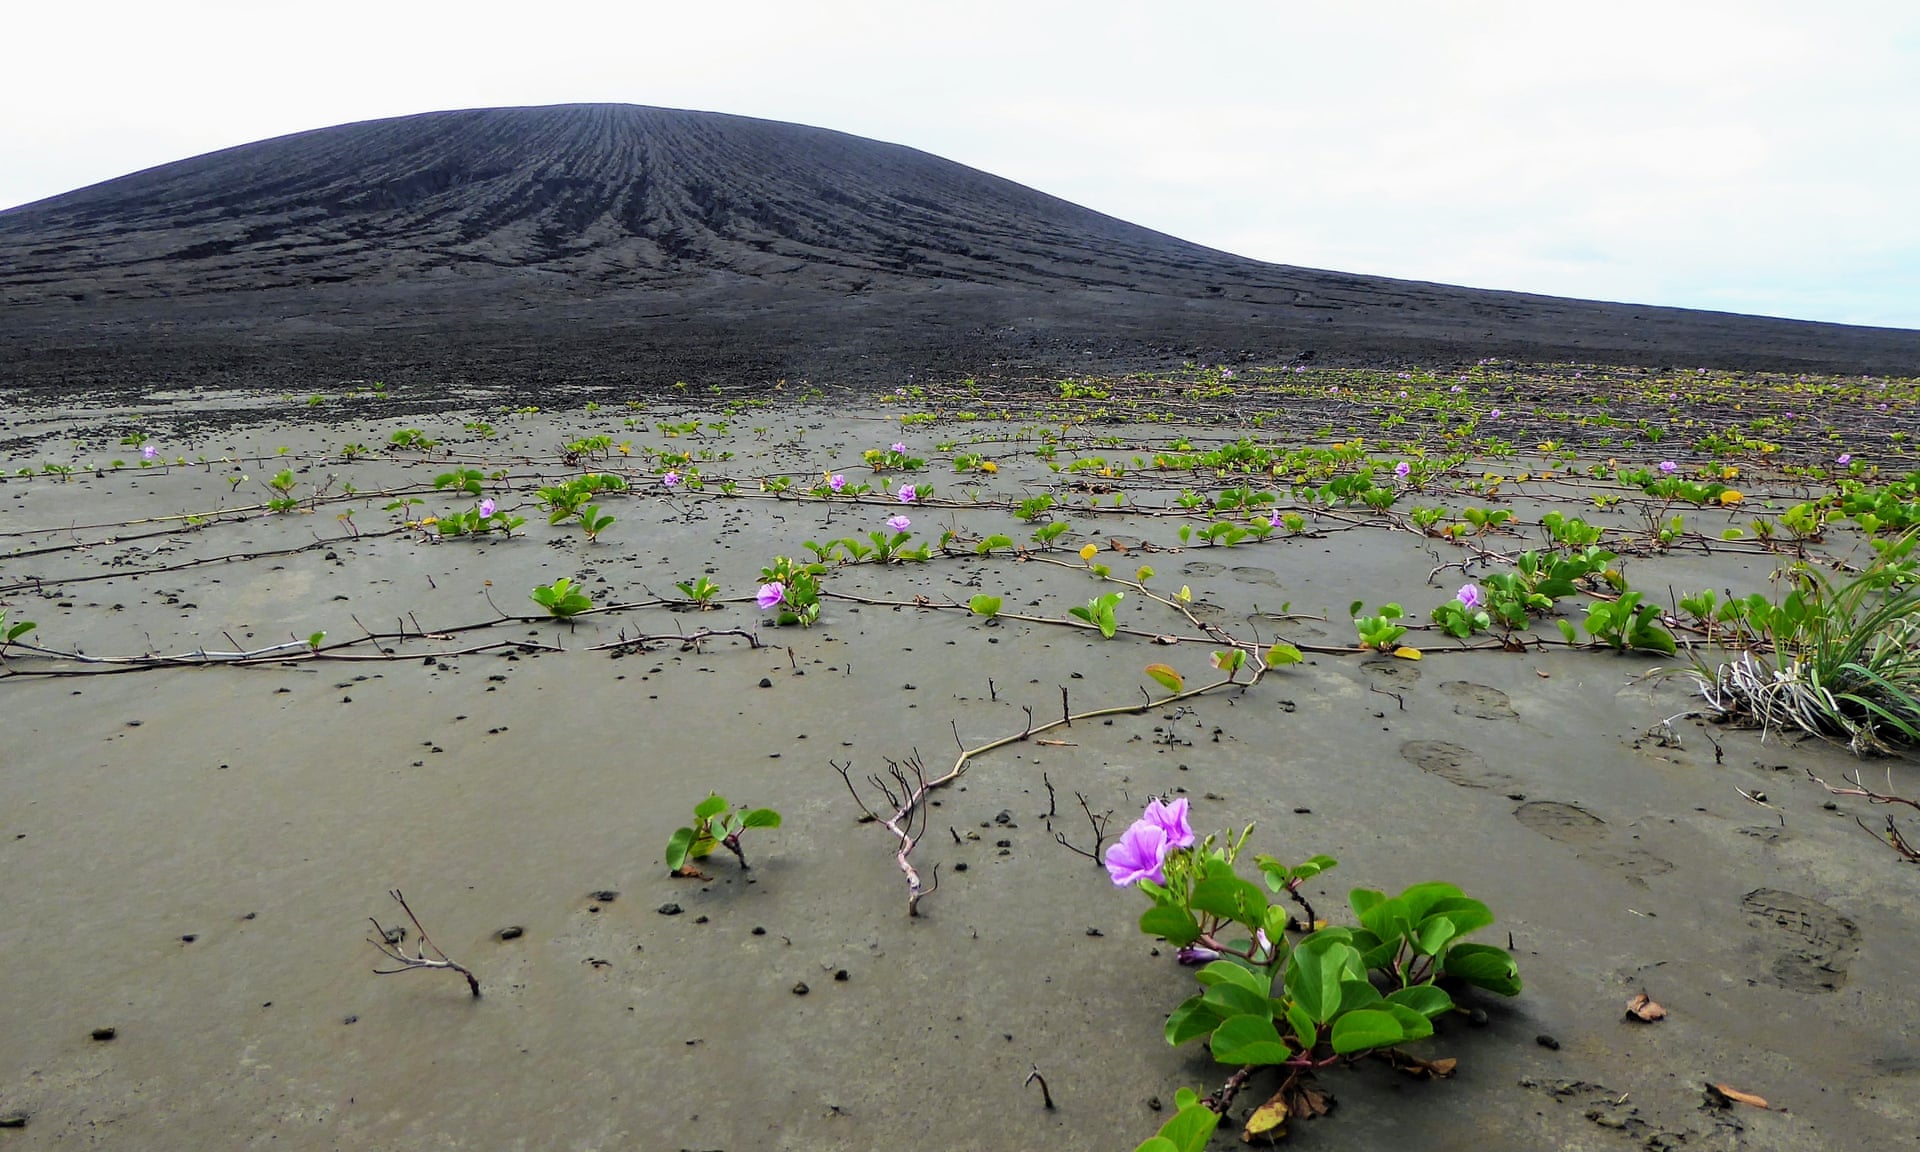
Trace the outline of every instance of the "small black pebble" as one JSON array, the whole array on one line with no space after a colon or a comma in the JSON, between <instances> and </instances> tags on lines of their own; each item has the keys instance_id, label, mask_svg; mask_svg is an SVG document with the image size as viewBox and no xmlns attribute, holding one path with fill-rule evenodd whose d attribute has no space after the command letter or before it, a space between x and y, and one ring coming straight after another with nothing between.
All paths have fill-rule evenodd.
<instances>
[{"instance_id":1,"label":"small black pebble","mask_svg":"<svg viewBox=\"0 0 1920 1152\"><path fill-rule=\"evenodd\" d=\"M344 1025L351 1025L357 1022L359 1016L355 1015L347 1015L342 1021Z\"/></svg>"},{"instance_id":2,"label":"small black pebble","mask_svg":"<svg viewBox=\"0 0 1920 1152\"><path fill-rule=\"evenodd\" d=\"M959 862L953 865L953 870L956 872L964 872L968 870L968 864L964 862Z\"/></svg>"},{"instance_id":3,"label":"small black pebble","mask_svg":"<svg viewBox=\"0 0 1920 1152\"><path fill-rule=\"evenodd\" d=\"M1507 799L1518 802L1519 801L1524 801L1526 797L1524 793L1507 793Z\"/></svg>"},{"instance_id":4,"label":"small black pebble","mask_svg":"<svg viewBox=\"0 0 1920 1152\"><path fill-rule=\"evenodd\" d=\"M803 982L799 982L794 985L791 990L794 995L806 995L810 990L807 984Z\"/></svg>"},{"instance_id":5,"label":"small black pebble","mask_svg":"<svg viewBox=\"0 0 1920 1152\"><path fill-rule=\"evenodd\" d=\"M850 973L845 969L840 969L835 972L833 979L837 982L847 982L850 978Z\"/></svg>"},{"instance_id":6,"label":"small black pebble","mask_svg":"<svg viewBox=\"0 0 1920 1152\"><path fill-rule=\"evenodd\" d=\"M0 1129L18 1129L26 1126L30 1117L29 1113L22 1111L12 1111L0 1115Z\"/></svg>"},{"instance_id":7,"label":"small black pebble","mask_svg":"<svg viewBox=\"0 0 1920 1152\"><path fill-rule=\"evenodd\" d=\"M705 915L698 916L694 922L695 924L705 924L709 922L709 917Z\"/></svg>"},{"instance_id":8,"label":"small black pebble","mask_svg":"<svg viewBox=\"0 0 1920 1152\"><path fill-rule=\"evenodd\" d=\"M770 688L773 686L770 678L764 677L759 681L758 687L762 688Z\"/></svg>"},{"instance_id":9,"label":"small black pebble","mask_svg":"<svg viewBox=\"0 0 1920 1152\"><path fill-rule=\"evenodd\" d=\"M1549 1050L1558 1051L1562 1045L1552 1036L1544 1033L1536 1036L1536 1043L1540 1046Z\"/></svg>"},{"instance_id":10,"label":"small black pebble","mask_svg":"<svg viewBox=\"0 0 1920 1152\"><path fill-rule=\"evenodd\" d=\"M181 936L180 938L183 943L193 943L197 938L197 934L189 933Z\"/></svg>"},{"instance_id":11,"label":"small black pebble","mask_svg":"<svg viewBox=\"0 0 1920 1152\"><path fill-rule=\"evenodd\" d=\"M1163 1110L1164 1105L1159 1097L1155 1096L1149 1098L1147 1105L1150 1110L1157 1112Z\"/></svg>"},{"instance_id":12,"label":"small black pebble","mask_svg":"<svg viewBox=\"0 0 1920 1152\"><path fill-rule=\"evenodd\" d=\"M1469 1018L1470 1024L1476 1027L1484 1027L1488 1022L1488 1015L1484 1009L1476 1007L1469 1012Z\"/></svg>"},{"instance_id":13,"label":"small black pebble","mask_svg":"<svg viewBox=\"0 0 1920 1152\"><path fill-rule=\"evenodd\" d=\"M682 910L681 906L676 903L669 902L658 907L657 912L662 915L671 916L681 914Z\"/></svg>"},{"instance_id":14,"label":"small black pebble","mask_svg":"<svg viewBox=\"0 0 1920 1152\"><path fill-rule=\"evenodd\" d=\"M513 925L498 930L495 934L496 939L503 942L517 939L524 935L524 927Z\"/></svg>"},{"instance_id":15,"label":"small black pebble","mask_svg":"<svg viewBox=\"0 0 1920 1152\"><path fill-rule=\"evenodd\" d=\"M995 846L999 848L1011 848L1011 840L998 840Z\"/></svg>"},{"instance_id":16,"label":"small black pebble","mask_svg":"<svg viewBox=\"0 0 1920 1152\"><path fill-rule=\"evenodd\" d=\"M1105 934L1098 928L1089 927L1084 934L1090 937L1101 937Z\"/></svg>"},{"instance_id":17,"label":"small black pebble","mask_svg":"<svg viewBox=\"0 0 1920 1152\"><path fill-rule=\"evenodd\" d=\"M1311 814L1312 810L1310 807L1302 806L1293 808L1293 814Z\"/></svg>"},{"instance_id":18,"label":"small black pebble","mask_svg":"<svg viewBox=\"0 0 1920 1152\"><path fill-rule=\"evenodd\" d=\"M589 894L590 899L604 904L611 903L618 898L619 892L612 890L598 890Z\"/></svg>"},{"instance_id":19,"label":"small black pebble","mask_svg":"<svg viewBox=\"0 0 1920 1152\"><path fill-rule=\"evenodd\" d=\"M90 1035L93 1040L102 1042L114 1040L117 1035L117 1029L113 1027L94 1028Z\"/></svg>"},{"instance_id":20,"label":"small black pebble","mask_svg":"<svg viewBox=\"0 0 1920 1152\"><path fill-rule=\"evenodd\" d=\"M763 936L767 933L763 926L756 926L751 930L751 934L757 936Z\"/></svg>"}]
</instances>

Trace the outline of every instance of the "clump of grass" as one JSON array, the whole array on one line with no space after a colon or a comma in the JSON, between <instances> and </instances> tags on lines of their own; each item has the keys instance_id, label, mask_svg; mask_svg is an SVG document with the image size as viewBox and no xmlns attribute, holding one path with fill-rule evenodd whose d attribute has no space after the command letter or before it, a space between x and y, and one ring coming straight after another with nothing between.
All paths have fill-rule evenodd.
<instances>
[{"instance_id":1,"label":"clump of grass","mask_svg":"<svg viewBox=\"0 0 1920 1152\"><path fill-rule=\"evenodd\" d=\"M1709 706L1723 717L1771 728L1798 730L1846 744L1855 754L1897 752L1901 746L1920 745L1920 584L1910 558L1917 539L1913 534L1881 546L1874 562L1849 580L1837 581L1804 564L1789 572L1796 587L1779 604L1752 607L1746 621L1757 641L1732 661L1710 669L1697 655L1689 672Z\"/></svg>"}]
</instances>

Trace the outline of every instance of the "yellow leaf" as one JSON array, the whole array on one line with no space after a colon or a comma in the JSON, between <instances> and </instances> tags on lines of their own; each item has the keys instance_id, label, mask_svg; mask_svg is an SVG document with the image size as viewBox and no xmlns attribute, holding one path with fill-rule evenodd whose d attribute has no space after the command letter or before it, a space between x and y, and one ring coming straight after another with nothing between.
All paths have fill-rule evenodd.
<instances>
[{"instance_id":1,"label":"yellow leaf","mask_svg":"<svg viewBox=\"0 0 1920 1152\"><path fill-rule=\"evenodd\" d=\"M990 461L983 461L980 465L980 470L986 473L993 474L998 472L997 462Z\"/></svg>"},{"instance_id":2,"label":"yellow leaf","mask_svg":"<svg viewBox=\"0 0 1920 1152\"><path fill-rule=\"evenodd\" d=\"M1091 560L1099 551L1098 545L1092 543L1088 543L1079 550L1080 557L1084 560Z\"/></svg>"},{"instance_id":3,"label":"yellow leaf","mask_svg":"<svg viewBox=\"0 0 1920 1152\"><path fill-rule=\"evenodd\" d=\"M423 527L434 526L439 522L437 517L427 516L418 522Z\"/></svg>"},{"instance_id":4,"label":"yellow leaf","mask_svg":"<svg viewBox=\"0 0 1920 1152\"><path fill-rule=\"evenodd\" d=\"M1177 671L1168 665L1162 663L1148 664L1144 670L1149 676L1172 692L1176 693L1182 690L1184 685L1184 679Z\"/></svg>"},{"instance_id":5,"label":"yellow leaf","mask_svg":"<svg viewBox=\"0 0 1920 1152\"><path fill-rule=\"evenodd\" d=\"M1730 506L1741 503L1744 499L1744 495L1736 490L1728 490L1720 493L1719 500L1723 506Z\"/></svg>"},{"instance_id":6,"label":"yellow leaf","mask_svg":"<svg viewBox=\"0 0 1920 1152\"><path fill-rule=\"evenodd\" d=\"M1392 653L1395 657L1415 661L1421 660L1424 656L1419 649L1404 645L1396 648Z\"/></svg>"},{"instance_id":7,"label":"yellow leaf","mask_svg":"<svg viewBox=\"0 0 1920 1152\"><path fill-rule=\"evenodd\" d=\"M1731 479L1736 478L1740 475L1740 471L1738 467L1729 465L1722 468L1721 475L1723 479Z\"/></svg>"},{"instance_id":8,"label":"yellow leaf","mask_svg":"<svg viewBox=\"0 0 1920 1152\"><path fill-rule=\"evenodd\" d=\"M1177 599L1183 602L1189 602L1193 599L1189 586L1183 585L1180 590L1176 595Z\"/></svg>"},{"instance_id":9,"label":"yellow leaf","mask_svg":"<svg viewBox=\"0 0 1920 1152\"><path fill-rule=\"evenodd\" d=\"M1283 1092L1278 1093L1250 1115L1243 1131L1243 1141L1250 1143L1257 1138L1264 1137L1270 1140L1277 1140L1285 1135L1284 1124L1289 1115Z\"/></svg>"}]
</instances>

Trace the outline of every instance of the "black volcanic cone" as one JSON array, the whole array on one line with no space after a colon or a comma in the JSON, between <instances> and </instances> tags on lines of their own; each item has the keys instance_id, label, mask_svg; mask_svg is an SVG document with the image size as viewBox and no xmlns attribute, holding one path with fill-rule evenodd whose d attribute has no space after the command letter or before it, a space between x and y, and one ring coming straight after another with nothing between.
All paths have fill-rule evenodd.
<instances>
[{"instance_id":1,"label":"black volcanic cone","mask_svg":"<svg viewBox=\"0 0 1920 1152\"><path fill-rule=\"evenodd\" d=\"M284 386L366 376L631 382L807 376L861 382L918 372L1093 370L1193 359L1284 358L1312 348L1329 360L1457 359L1490 354L1645 363L1709 363L1872 371L1920 371L1920 334L1470 290L1265 264L1179 241L912 149L812 128L731 116L613 104L433 113L301 133L180 161L0 214L0 385L128 385L238 378Z\"/></svg>"}]
</instances>

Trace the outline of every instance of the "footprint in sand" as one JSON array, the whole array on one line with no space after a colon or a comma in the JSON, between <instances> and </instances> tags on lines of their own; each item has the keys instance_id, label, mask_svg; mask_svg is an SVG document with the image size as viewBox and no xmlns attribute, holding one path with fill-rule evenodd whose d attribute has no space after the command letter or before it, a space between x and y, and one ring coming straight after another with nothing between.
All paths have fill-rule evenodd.
<instances>
[{"instance_id":1,"label":"footprint in sand","mask_svg":"<svg viewBox=\"0 0 1920 1152\"><path fill-rule=\"evenodd\" d=\"M1411 662L1402 660L1375 662L1363 665L1363 672L1379 686L1393 688L1410 686L1421 679L1421 670Z\"/></svg>"},{"instance_id":2,"label":"footprint in sand","mask_svg":"<svg viewBox=\"0 0 1920 1152\"><path fill-rule=\"evenodd\" d=\"M1673 863L1638 847L1623 847L1614 842L1614 835L1606 821L1578 805L1555 801L1527 801L1514 810L1515 817L1523 825L1553 840L1573 846L1578 859L1619 873L1631 884L1644 887L1647 879L1673 871Z\"/></svg>"},{"instance_id":3,"label":"footprint in sand","mask_svg":"<svg viewBox=\"0 0 1920 1152\"><path fill-rule=\"evenodd\" d=\"M1254 583L1278 586L1279 581L1275 573L1269 569L1252 566L1237 566L1230 569L1231 573L1235 578L1244 583Z\"/></svg>"},{"instance_id":4,"label":"footprint in sand","mask_svg":"<svg viewBox=\"0 0 1920 1152\"><path fill-rule=\"evenodd\" d=\"M1774 929L1766 946L1773 954L1765 977L1783 988L1806 993L1834 992L1846 984L1850 962L1859 950L1860 931L1855 923L1832 907L1814 899L1779 890L1761 888L1748 893L1740 903L1755 927Z\"/></svg>"},{"instance_id":5,"label":"footprint in sand","mask_svg":"<svg viewBox=\"0 0 1920 1152\"><path fill-rule=\"evenodd\" d=\"M1451 681L1440 684L1440 691L1454 700L1454 713L1480 719L1510 719L1518 717L1507 694L1495 688L1466 681Z\"/></svg>"},{"instance_id":6,"label":"footprint in sand","mask_svg":"<svg viewBox=\"0 0 1920 1152\"><path fill-rule=\"evenodd\" d=\"M1445 741L1415 740L1402 743L1400 755L1419 769L1455 785L1470 788L1507 788L1515 783L1514 778L1504 773L1490 770L1480 755L1465 747Z\"/></svg>"},{"instance_id":7,"label":"footprint in sand","mask_svg":"<svg viewBox=\"0 0 1920 1152\"><path fill-rule=\"evenodd\" d=\"M1224 566L1204 561L1194 560L1185 563L1181 569L1182 575L1205 577L1218 576L1226 570Z\"/></svg>"}]
</instances>

